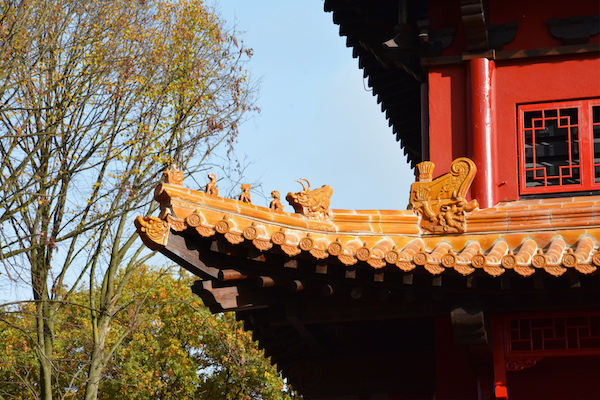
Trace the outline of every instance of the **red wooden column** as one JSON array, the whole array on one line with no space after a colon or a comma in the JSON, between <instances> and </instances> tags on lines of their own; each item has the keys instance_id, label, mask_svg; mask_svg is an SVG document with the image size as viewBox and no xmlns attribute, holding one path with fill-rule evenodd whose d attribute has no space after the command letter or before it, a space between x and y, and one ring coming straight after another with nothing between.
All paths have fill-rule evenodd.
<instances>
[{"instance_id":1,"label":"red wooden column","mask_svg":"<svg viewBox=\"0 0 600 400\"><path fill-rule=\"evenodd\" d=\"M486 58L477 58L469 61L469 77L468 84L470 121L466 124L470 126L469 143L470 158L475 162L478 169L471 188L471 197L477 199L481 208L488 208L494 206L497 201L495 182L496 170L496 139L494 107L494 76L495 62Z\"/></svg>"},{"instance_id":2,"label":"red wooden column","mask_svg":"<svg viewBox=\"0 0 600 400\"><path fill-rule=\"evenodd\" d=\"M504 338L504 331L503 320L497 316L492 316L490 321L491 329L492 349L494 369L494 395L497 400L508 400L508 396L506 372L505 347Z\"/></svg>"}]
</instances>

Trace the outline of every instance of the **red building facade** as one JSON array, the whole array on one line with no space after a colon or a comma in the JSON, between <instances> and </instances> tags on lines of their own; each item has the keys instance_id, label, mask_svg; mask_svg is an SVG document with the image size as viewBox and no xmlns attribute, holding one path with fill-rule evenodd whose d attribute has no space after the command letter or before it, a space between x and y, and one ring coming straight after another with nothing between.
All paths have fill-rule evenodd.
<instances>
[{"instance_id":1,"label":"red building facade","mask_svg":"<svg viewBox=\"0 0 600 400\"><path fill-rule=\"evenodd\" d=\"M428 151L430 159L443 168L447 168L453 159L467 154L479 165L485 165L486 173L476 178L473 190L482 205L491 206L499 202L518 200L522 195L533 194L589 191L598 189L586 175L598 154L594 157L591 107L600 92L600 60L597 55L598 34L584 28L585 20L597 25L598 4L586 1L570 3L568 8L562 1L536 2L490 1L485 9L490 26L517 25L513 40L504 44L500 50L492 49L479 54L472 52L465 54L465 29L457 2L429 2L432 30L456 26L456 38L441 58L428 60L430 64L427 69L429 131ZM524 139L525 110L538 110L569 107L569 103L578 109L576 124L584 124L580 140L583 179L575 184L580 186L541 189L538 184L534 190L525 183L526 175L525 147L532 144ZM552 30L551 21L563 21L564 39ZM587 103L582 109L582 101ZM568 36L569 29L574 31Z\"/></svg>"}]
</instances>

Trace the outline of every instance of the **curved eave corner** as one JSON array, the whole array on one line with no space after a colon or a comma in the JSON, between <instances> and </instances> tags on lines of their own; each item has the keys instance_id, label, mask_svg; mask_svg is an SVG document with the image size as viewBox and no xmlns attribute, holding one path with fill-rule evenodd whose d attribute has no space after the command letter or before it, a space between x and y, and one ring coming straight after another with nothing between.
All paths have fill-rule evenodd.
<instances>
[{"instance_id":1,"label":"curved eave corner","mask_svg":"<svg viewBox=\"0 0 600 400\"><path fill-rule=\"evenodd\" d=\"M183 187L180 180L168 180L158 185L155 195L161 206L160 217L137 217L136 222L138 232L147 246L154 250L169 250L180 235L201 238L221 237L233 246L250 242L259 252L282 252L289 258L300 256L318 261L326 258L347 266L358 265L373 269L393 267L406 272L421 268L434 276L452 270L464 276L478 271L496 277L510 270L523 277L542 271L557 277L572 269L582 274L592 274L600 265L599 239L600 235L600 197L594 196L512 202L481 210L467 208L476 206L475 200L468 203L463 199L438 200L444 195L437 194L431 199L418 199L424 186L431 195L438 187L447 188L447 182L455 182L459 191L465 193L475 172L468 170L470 159L458 159L467 169L460 183L452 171L435 179L426 176L429 166L425 165L423 182L416 182L411 189L411 210L328 210L325 218L316 218L296 213L283 212L237 200L223 198ZM213 267L208 277L217 277L218 269ZM175 260L185 267L192 268L186 260ZM457 212L456 204L464 208ZM437 209L437 215L430 216Z\"/></svg>"}]
</instances>

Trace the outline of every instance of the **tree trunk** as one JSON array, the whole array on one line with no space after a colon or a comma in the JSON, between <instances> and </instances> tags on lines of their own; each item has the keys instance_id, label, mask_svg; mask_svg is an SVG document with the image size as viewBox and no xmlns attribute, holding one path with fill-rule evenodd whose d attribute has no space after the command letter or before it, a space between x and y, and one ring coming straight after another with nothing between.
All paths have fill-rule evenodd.
<instances>
[{"instance_id":1,"label":"tree trunk","mask_svg":"<svg viewBox=\"0 0 600 400\"><path fill-rule=\"evenodd\" d=\"M40 369L40 392L42 400L52 400L53 395L52 390L52 331L43 310L48 305L43 303L38 305L37 320L37 339L39 347L38 358Z\"/></svg>"},{"instance_id":2,"label":"tree trunk","mask_svg":"<svg viewBox=\"0 0 600 400\"><path fill-rule=\"evenodd\" d=\"M106 364L105 351L106 338L110 327L111 318L104 314L100 316L97 332L94 336L94 345L90 360L90 366L88 372L88 378L85 390L85 400L97 400L99 384L102 376L102 372Z\"/></svg>"},{"instance_id":3,"label":"tree trunk","mask_svg":"<svg viewBox=\"0 0 600 400\"><path fill-rule=\"evenodd\" d=\"M38 349L37 353L40 370L40 374L39 378L40 384L40 394L42 400L52 400L53 395L52 390L52 368L53 346L53 332L54 324L52 319L53 317L45 283L45 272L43 271L39 274L32 274L41 278L34 284L34 297L36 301L36 316L37 338Z\"/></svg>"}]
</instances>

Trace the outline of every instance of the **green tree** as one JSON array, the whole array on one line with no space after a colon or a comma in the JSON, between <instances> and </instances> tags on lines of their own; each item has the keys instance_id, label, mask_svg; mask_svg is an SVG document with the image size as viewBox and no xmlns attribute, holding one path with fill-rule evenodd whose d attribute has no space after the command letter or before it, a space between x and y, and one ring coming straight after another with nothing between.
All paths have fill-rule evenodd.
<instances>
[{"instance_id":1,"label":"green tree","mask_svg":"<svg viewBox=\"0 0 600 400\"><path fill-rule=\"evenodd\" d=\"M28 326L32 317L35 329L27 343L38 364L39 372L24 371L23 377L38 377L26 387L43 400L68 396L72 381L85 380L85 399L96 399L106 366L135 325L109 340L117 316L127 314L132 303L120 299L134 272L152 256L137 239L132 224L134 215L154 212L151 193L163 169L175 162L192 176L203 169L214 149L221 144L233 145L239 124L247 111L252 110L252 92L242 64L251 53L223 28L223 22L199 0L0 0L2 49L8 70L0 76L0 153L2 157L0 195L0 260L4 267L3 275L29 284L34 305L23 317L7 324ZM72 303L88 311L87 330L91 344L84 353L73 355L81 367L70 377L63 364L72 362L56 356L60 350L57 322ZM76 289L86 283L88 298L75 297Z\"/></svg>"},{"instance_id":2,"label":"green tree","mask_svg":"<svg viewBox=\"0 0 600 400\"><path fill-rule=\"evenodd\" d=\"M126 400L145 399L175 400L195 398L206 399L290 400L297 398L252 339L250 333L243 330L232 314L213 315L189 289L193 279L185 272L178 276L142 267L137 269L124 289L123 300L131 302L132 307L117 317L106 342L113 343L126 331L134 330L115 351L103 373L99 388L99 398L108 400L117 398ZM55 358L65 360L60 365L63 371L57 384L70 388L61 395L65 399L80 398L85 390L85 379L82 375L88 361L86 355L93 345L85 331L89 322L87 310L79 306L67 306L56 321ZM0 398L13 399L31 398L27 377L36 374L35 359L31 354L26 332L10 327L0 331L0 358L4 365L0 372ZM33 303L19 304L19 310L4 309L3 318L32 332L36 329L31 322L17 320L34 311ZM84 301L88 294L86 289L73 293L73 300Z\"/></svg>"}]
</instances>

